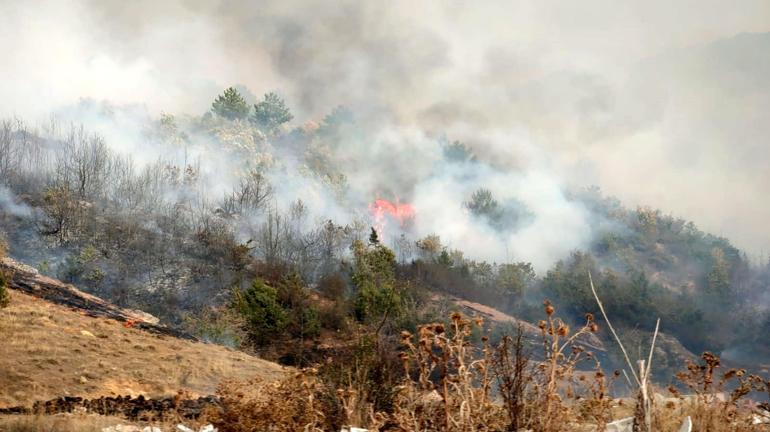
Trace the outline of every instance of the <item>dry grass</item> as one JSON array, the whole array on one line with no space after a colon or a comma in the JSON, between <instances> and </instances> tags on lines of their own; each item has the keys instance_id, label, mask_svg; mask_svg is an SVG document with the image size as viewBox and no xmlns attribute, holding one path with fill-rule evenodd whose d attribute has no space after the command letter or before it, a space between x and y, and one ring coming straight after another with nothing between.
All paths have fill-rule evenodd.
<instances>
[{"instance_id":1,"label":"dry grass","mask_svg":"<svg viewBox=\"0 0 770 432\"><path fill-rule=\"evenodd\" d=\"M421 432L426 431L467 432L526 430L536 432L579 431L603 431L611 420L633 416L635 399L611 399L610 388L619 373L607 377L592 354L580 346L580 338L597 330L592 317L587 315L585 325L573 332L556 316L553 306L545 302L546 319L539 324L543 342L543 360L533 360L522 338L523 330L515 337L504 339L499 346L490 346L483 336L481 348L471 344L472 336L482 323L454 313L449 324L434 323L420 327L416 335L405 332L400 336L404 350L400 355L407 377L394 389L396 394L391 411L374 411L361 387L352 382L347 387L330 392L314 370L306 370L277 383L266 383L260 380L229 383L220 389L224 409L210 420L224 432L296 430L311 431L339 429L339 424L366 427L373 431ZM740 371L729 371L714 385L717 358L704 354L705 365L688 364L688 372L679 377L696 393L694 397L664 400L654 407L655 431L677 431L686 415L692 417L695 430L701 432L751 432L770 431L770 425L752 425L752 417L761 407L741 403L749 390L770 392L770 383ZM712 397L713 392L733 379L737 384L724 401ZM585 361L594 366L592 371L579 371L577 365Z\"/></svg>"},{"instance_id":2,"label":"dry grass","mask_svg":"<svg viewBox=\"0 0 770 432\"><path fill-rule=\"evenodd\" d=\"M89 317L72 310L10 289L10 305L0 310L0 336L3 341L0 345L0 406L29 405L36 400L46 400L65 395L80 396L89 398L114 395L143 395L152 397L176 394L178 390L184 390L195 396L212 394L221 381L227 379L244 379L259 376L267 380L277 379L284 374L285 369L278 365L225 347L158 336L136 329L124 327L122 323L108 319Z\"/></svg>"},{"instance_id":3,"label":"dry grass","mask_svg":"<svg viewBox=\"0 0 770 432\"><path fill-rule=\"evenodd\" d=\"M329 430L323 403L323 386L316 378L314 370L304 370L277 382L266 382L260 379L255 379L245 382L229 382L224 384L218 393L221 397L223 409L219 412L212 413L206 420L215 425L220 432L283 431L295 431L318 432Z\"/></svg>"},{"instance_id":4,"label":"dry grass","mask_svg":"<svg viewBox=\"0 0 770 432\"><path fill-rule=\"evenodd\" d=\"M543 349L535 361L531 346L523 341L524 330L492 347L483 336L481 345L471 343L483 322L454 313L446 324L437 323L420 326L416 334L401 333L403 376L386 389L394 395L389 409L374 409L372 375L368 366L345 363L345 367L368 373L349 373L336 389L313 368L290 374L278 366L223 347L155 336L111 320L97 319L12 291L11 306L0 311L0 333L6 341L0 345L0 405L15 405L69 394L90 397L114 394L141 394L156 396L186 390L193 394L210 394L221 380L222 410L212 410L199 421L214 423L222 432L339 430L339 426L346 424L382 431L438 431L457 432L530 430L534 432L579 431L601 431L609 421L633 414L635 401L610 399L611 385L618 375L605 376L597 360L580 342L597 330L592 316L587 316L583 326L573 330L557 316L552 304L544 303L544 319L538 325ZM740 370L719 373L719 358L705 353L700 364L690 363L678 377L694 396L659 399L653 414L656 431L678 430L683 418L691 415L696 432L770 432L770 425L752 425L752 415L770 407L745 402L750 390L770 394L770 382ZM80 415L56 416L19 416L0 418L0 431L99 431L104 427L126 422L119 419ZM724 391L725 398L713 396ZM389 345L376 343L382 350ZM372 351L378 359L383 353Z\"/></svg>"},{"instance_id":5,"label":"dry grass","mask_svg":"<svg viewBox=\"0 0 770 432\"><path fill-rule=\"evenodd\" d=\"M492 347L482 336L482 348L475 348L471 342L472 334L483 325L481 319L468 319L457 312L451 315L449 324L434 323L419 327L417 334L402 333L401 342L404 349L400 356L406 376L396 388L392 409L388 411L375 411L364 388L351 381L347 387L331 392L316 375L316 370L306 370L279 383L267 384L257 381L227 384L219 393L223 400L224 410L212 419L212 423L228 432L259 430L331 430L328 425L346 424L384 431L503 431L524 428L539 432L552 432L564 430L580 430L578 420L602 427L612 416L607 380L600 369L588 374L577 374L576 364L593 356L577 344L580 337L596 330L592 317L587 317L585 326L572 333L563 321L553 316L553 306L546 304L547 319L540 326L543 338L544 361L534 362L524 353L521 335L513 342L506 340L499 347ZM499 396L493 396L495 389L502 395L502 404Z\"/></svg>"}]
</instances>

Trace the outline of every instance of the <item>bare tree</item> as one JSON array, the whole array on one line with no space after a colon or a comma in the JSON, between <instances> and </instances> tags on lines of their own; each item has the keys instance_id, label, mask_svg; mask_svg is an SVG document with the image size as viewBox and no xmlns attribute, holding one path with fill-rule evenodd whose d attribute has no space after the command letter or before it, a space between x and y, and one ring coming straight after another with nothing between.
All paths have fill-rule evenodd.
<instances>
[{"instance_id":1,"label":"bare tree","mask_svg":"<svg viewBox=\"0 0 770 432\"><path fill-rule=\"evenodd\" d=\"M224 198L220 206L221 213L227 217L260 211L264 206L267 201L272 195L272 188L268 181L262 173L253 169L242 179L237 187L229 194Z\"/></svg>"},{"instance_id":2,"label":"bare tree","mask_svg":"<svg viewBox=\"0 0 770 432\"><path fill-rule=\"evenodd\" d=\"M13 128L11 122L7 120L3 120L0 124L0 184L4 184L7 186L14 169L17 168L18 158L17 148L14 144L13 135Z\"/></svg>"},{"instance_id":3,"label":"bare tree","mask_svg":"<svg viewBox=\"0 0 770 432\"><path fill-rule=\"evenodd\" d=\"M76 227L79 213L81 209L79 204L73 197L69 190L65 185L48 189L44 195L43 216L39 223L40 231L43 236L54 236L60 245L66 243Z\"/></svg>"},{"instance_id":4,"label":"bare tree","mask_svg":"<svg viewBox=\"0 0 770 432\"><path fill-rule=\"evenodd\" d=\"M98 135L89 135L82 126L78 128L73 127L67 136L58 156L57 173L60 181L66 182L77 197L85 200L96 199L103 192L110 166L110 153L102 137Z\"/></svg>"}]
</instances>

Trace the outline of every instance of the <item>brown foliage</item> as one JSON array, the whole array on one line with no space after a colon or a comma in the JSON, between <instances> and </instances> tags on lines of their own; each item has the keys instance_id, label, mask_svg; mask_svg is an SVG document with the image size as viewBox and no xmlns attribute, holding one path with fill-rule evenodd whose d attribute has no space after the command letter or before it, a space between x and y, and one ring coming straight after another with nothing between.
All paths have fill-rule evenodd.
<instances>
[{"instance_id":1,"label":"brown foliage","mask_svg":"<svg viewBox=\"0 0 770 432\"><path fill-rule=\"evenodd\" d=\"M283 380L275 382L268 382L258 379L245 382L226 382L217 393L221 399L221 410L212 413L208 419L220 432L281 431L298 431L319 432L327 430L323 404L319 397L323 392L323 387L317 378L315 370L309 369L297 373Z\"/></svg>"},{"instance_id":2,"label":"brown foliage","mask_svg":"<svg viewBox=\"0 0 770 432\"><path fill-rule=\"evenodd\" d=\"M717 370L721 365L721 359L708 351L701 355L702 363L687 362L686 370L676 374L677 379L685 385L694 395L689 397L683 397L673 386L668 389L682 401L682 410L693 419L693 430L709 432L768 430L766 426L752 424L754 416L770 421L767 415L767 403L754 405L745 398L752 392L766 392L770 397L770 382L757 375L749 374L743 369L729 369L716 380L718 375Z\"/></svg>"},{"instance_id":3,"label":"brown foliage","mask_svg":"<svg viewBox=\"0 0 770 432\"><path fill-rule=\"evenodd\" d=\"M397 383L391 367L374 361L392 347L380 339L358 354L351 352L350 362L323 366L321 375L314 370L306 370L273 385L258 381L228 384L220 390L223 409L213 421L222 431L279 430L337 430L344 425L353 425L375 431L515 431L552 432L568 430L604 430L613 417L614 400L610 397L610 389L619 372L606 376L595 357L579 344L580 336L598 330L592 316L587 314L585 324L574 332L557 316L555 307L546 301L544 310L546 318L540 324L543 353L542 360L534 360L521 330L494 346L482 335L480 347L470 343L483 322L453 312L448 323L436 323L419 326L415 335L405 331L400 336L403 350L399 355L405 373ZM654 415L656 430L677 430L686 416L692 416L694 430L712 432L768 430L766 426L752 424L751 414L759 414L766 406L759 404L749 409L738 403L751 391L770 392L770 382L740 370L730 370L717 379L718 357L705 352L702 364L691 364L679 377L697 396L656 406ZM728 382L735 384L725 400L714 396ZM579 371L576 366L583 361L593 362L593 371ZM389 403L375 402L384 394L389 394Z\"/></svg>"}]
</instances>

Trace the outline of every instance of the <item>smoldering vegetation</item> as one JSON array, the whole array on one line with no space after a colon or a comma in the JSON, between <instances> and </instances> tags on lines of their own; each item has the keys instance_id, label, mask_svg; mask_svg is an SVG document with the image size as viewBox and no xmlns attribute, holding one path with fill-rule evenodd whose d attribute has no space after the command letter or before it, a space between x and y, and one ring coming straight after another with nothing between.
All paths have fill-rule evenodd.
<instances>
[{"instance_id":1,"label":"smoldering vegetation","mask_svg":"<svg viewBox=\"0 0 770 432\"><path fill-rule=\"evenodd\" d=\"M0 125L0 178L2 182L2 226L13 257L124 306L143 309L172 324L190 326L220 342L260 344L285 336L313 341L324 329L339 330L348 319L367 321L378 315L392 331L426 321L446 311L431 301L431 293L441 293L485 304L527 320L536 320L543 297L564 305L569 316L575 319L596 308L586 286L591 271L612 315L629 338L644 343L656 316L662 318L665 330L692 352L715 349L734 361L751 363L769 352L765 335L770 326L766 295L770 266L753 263L726 239L702 232L694 224L648 207L629 209L597 188L569 189L545 170L501 168L469 145L446 136L364 122L342 105L316 121L293 127L291 110L278 95L270 94L251 107L234 88L213 100L212 110L201 116L163 114L155 118L141 109L85 100L61 115L80 124L54 120L35 127L11 118ZM274 323L230 323L233 314L250 317L249 295L274 297ZM305 351L288 353L291 363L313 361ZM245 335L231 329L251 326L252 333ZM317 306L318 296L332 301Z\"/></svg>"},{"instance_id":2,"label":"smoldering vegetation","mask_svg":"<svg viewBox=\"0 0 770 432\"><path fill-rule=\"evenodd\" d=\"M5 2L2 6L0 43L5 49L0 114L36 119L85 97L147 107L150 112L203 113L223 88L241 82L255 94L241 90L249 103L256 103L262 92L279 90L291 105L298 124L325 116L337 103L347 105L361 119L427 130L466 142L501 166L528 166L530 154L551 173L576 185L597 184L632 206L649 204L696 222L708 231L726 236L754 257L766 250L770 236L764 228L770 208L762 203L765 196L768 124L768 5L760 0L748 0L737 7L686 0L636 2L630 5L604 0L578 4L490 1L482 4L394 1L341 1L333 8L323 1L262 1L258 7L248 2L167 1L160 10L153 1L123 2L79 0L65 4L53 1L36 4Z\"/></svg>"}]
</instances>

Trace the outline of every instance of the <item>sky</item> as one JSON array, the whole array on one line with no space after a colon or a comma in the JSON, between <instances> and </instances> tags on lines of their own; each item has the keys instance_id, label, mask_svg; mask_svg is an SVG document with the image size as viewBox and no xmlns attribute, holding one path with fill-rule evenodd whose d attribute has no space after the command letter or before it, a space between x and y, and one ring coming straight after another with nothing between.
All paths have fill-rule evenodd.
<instances>
[{"instance_id":1,"label":"sky","mask_svg":"<svg viewBox=\"0 0 770 432\"><path fill-rule=\"evenodd\" d=\"M595 184L630 206L649 205L693 221L705 230L728 237L754 257L770 250L770 202L767 198L770 168L770 3L766 1L549 1L258 1L0 1L0 115L39 120L84 98L145 106L150 113L168 112L201 115L224 87L240 84L257 94L278 90L295 113L295 125L318 120L338 104L348 105L369 122L399 131L398 137L411 137L416 129L429 136L443 135L469 143L476 153L498 164L501 171L519 171L519 176L494 175L488 187L504 195L509 188L530 196L547 216L566 212L552 198L555 185L582 186ZM419 184L414 199L435 197L451 179L438 177ZM525 234L540 242L548 224ZM393 152L415 150L393 144ZM385 142L399 141L385 133Z\"/></svg>"}]
</instances>

